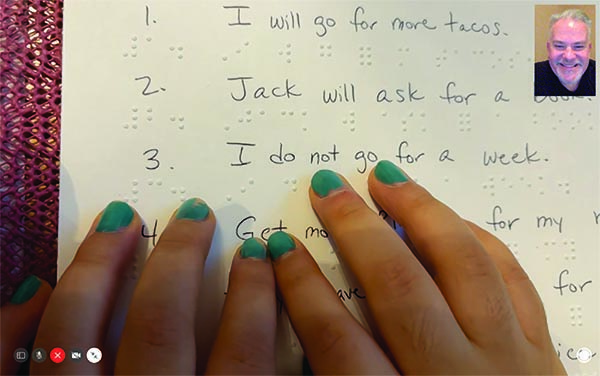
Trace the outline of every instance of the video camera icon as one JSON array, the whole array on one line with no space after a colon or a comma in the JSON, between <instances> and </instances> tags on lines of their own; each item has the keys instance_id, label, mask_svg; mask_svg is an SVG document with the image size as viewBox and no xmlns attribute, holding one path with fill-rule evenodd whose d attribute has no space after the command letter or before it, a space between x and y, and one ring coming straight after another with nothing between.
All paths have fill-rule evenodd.
<instances>
[{"instance_id":1,"label":"video camera icon","mask_svg":"<svg viewBox=\"0 0 600 376\"><path fill-rule=\"evenodd\" d=\"M71 351L70 349L69 356L70 360L74 362L80 362L83 358L83 354L82 350L76 349L72 349Z\"/></svg>"}]
</instances>

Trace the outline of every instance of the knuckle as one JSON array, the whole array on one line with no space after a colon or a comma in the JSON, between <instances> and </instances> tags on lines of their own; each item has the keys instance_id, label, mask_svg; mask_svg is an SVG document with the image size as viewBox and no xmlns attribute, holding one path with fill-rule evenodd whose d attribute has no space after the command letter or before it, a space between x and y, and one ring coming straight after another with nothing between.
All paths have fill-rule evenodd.
<instances>
[{"instance_id":1,"label":"knuckle","mask_svg":"<svg viewBox=\"0 0 600 376\"><path fill-rule=\"evenodd\" d=\"M87 252L78 254L75 260L77 266L92 270L93 269L105 269L111 265L110 259L108 255L102 255L101 252Z\"/></svg>"},{"instance_id":2,"label":"knuckle","mask_svg":"<svg viewBox=\"0 0 600 376\"><path fill-rule=\"evenodd\" d=\"M193 242L188 239L184 237L173 236L166 232L160 239L155 248L155 250L165 250L168 254L173 256L180 255L187 258L191 255L195 254L199 254L204 262L207 256L207 252L203 251L202 247L193 243Z\"/></svg>"},{"instance_id":3,"label":"knuckle","mask_svg":"<svg viewBox=\"0 0 600 376\"><path fill-rule=\"evenodd\" d=\"M365 216L367 213L367 209L362 202L353 201L343 206L342 205L337 213L338 218L341 222L346 221L352 221L356 218Z\"/></svg>"},{"instance_id":4,"label":"knuckle","mask_svg":"<svg viewBox=\"0 0 600 376\"><path fill-rule=\"evenodd\" d=\"M298 267L296 268L289 268L290 270L280 277L281 284L285 284L285 291L292 294L296 291L301 291L305 289L312 281L313 276L312 271L307 268Z\"/></svg>"},{"instance_id":5,"label":"knuckle","mask_svg":"<svg viewBox=\"0 0 600 376\"><path fill-rule=\"evenodd\" d=\"M242 287L246 290L253 292L271 292L274 288L274 281L273 276L258 272L244 278L240 278L243 284Z\"/></svg>"},{"instance_id":6,"label":"knuckle","mask_svg":"<svg viewBox=\"0 0 600 376\"><path fill-rule=\"evenodd\" d=\"M532 283L527 274L520 266L516 261L507 263L502 267L504 267L503 274L503 278L507 287L514 286L512 285L530 284Z\"/></svg>"},{"instance_id":7,"label":"knuckle","mask_svg":"<svg viewBox=\"0 0 600 376\"><path fill-rule=\"evenodd\" d=\"M187 323L190 331L193 327L192 323L188 323L183 317L176 320L173 319L173 313L166 307L162 307L155 305L142 313L138 312L132 313L128 319L128 324L131 331L135 333L140 345L159 348L170 347L177 345L181 338L183 333L182 327Z\"/></svg>"},{"instance_id":8,"label":"knuckle","mask_svg":"<svg viewBox=\"0 0 600 376\"><path fill-rule=\"evenodd\" d=\"M318 323L314 330L318 335L319 340L317 343L316 351L324 357L329 357L330 354L335 355L337 349L343 349L347 347L344 344L351 338L348 338L347 331L333 320L330 320Z\"/></svg>"},{"instance_id":9,"label":"knuckle","mask_svg":"<svg viewBox=\"0 0 600 376\"><path fill-rule=\"evenodd\" d=\"M192 248L192 242L186 237L179 233L175 233L172 231L165 231L161 236L156 246L165 247L178 251L181 250L186 250Z\"/></svg>"},{"instance_id":10,"label":"knuckle","mask_svg":"<svg viewBox=\"0 0 600 376\"><path fill-rule=\"evenodd\" d=\"M488 294L485 298L485 319L493 325L495 324L500 325L504 325L510 322L513 315L512 307L507 300L503 294Z\"/></svg>"},{"instance_id":11,"label":"knuckle","mask_svg":"<svg viewBox=\"0 0 600 376\"><path fill-rule=\"evenodd\" d=\"M403 198L404 210L408 210L415 213L425 213L429 212L434 205L438 202L429 192L419 186L411 184L407 185L401 187L405 190L402 193L404 197Z\"/></svg>"},{"instance_id":12,"label":"knuckle","mask_svg":"<svg viewBox=\"0 0 600 376\"><path fill-rule=\"evenodd\" d=\"M435 307L424 307L422 311L414 315L410 329L412 331L411 336L411 345L414 351L426 359L433 356L439 346L439 342L442 337L439 333L440 329L440 325L439 314Z\"/></svg>"},{"instance_id":13,"label":"knuckle","mask_svg":"<svg viewBox=\"0 0 600 376\"><path fill-rule=\"evenodd\" d=\"M327 216L336 223L342 223L348 221L353 221L358 216L362 216L366 214L370 211L362 199L353 191L342 191L327 199Z\"/></svg>"},{"instance_id":14,"label":"knuckle","mask_svg":"<svg viewBox=\"0 0 600 376\"><path fill-rule=\"evenodd\" d=\"M382 287L382 294L388 297L388 303L400 303L416 291L421 280L421 278L417 271L413 270L412 266L401 260L394 260L383 263L376 274L378 280L378 285Z\"/></svg>"},{"instance_id":15,"label":"knuckle","mask_svg":"<svg viewBox=\"0 0 600 376\"><path fill-rule=\"evenodd\" d=\"M455 249L461 249L462 256L460 262L462 265L463 278L466 280L482 280L480 279L489 280L490 276L497 275L497 270L493 261L489 255L482 248L478 243L474 242L470 239L466 239L463 241L459 241L458 248Z\"/></svg>"},{"instance_id":16,"label":"knuckle","mask_svg":"<svg viewBox=\"0 0 600 376\"><path fill-rule=\"evenodd\" d=\"M507 290L520 290L530 292L531 307L529 314L536 315L544 322L546 322L547 318L544 306L540 297L533 283L525 271L521 267L516 261L504 266L503 273L503 277Z\"/></svg>"},{"instance_id":17,"label":"knuckle","mask_svg":"<svg viewBox=\"0 0 600 376\"><path fill-rule=\"evenodd\" d=\"M239 366L234 368L239 369L243 369L245 373L249 374L260 373L264 373L269 369L267 360L271 357L273 350L271 342L263 340L259 340L262 336L264 340L264 334L251 330L246 333L237 336L228 342L228 351L232 363Z\"/></svg>"},{"instance_id":18,"label":"knuckle","mask_svg":"<svg viewBox=\"0 0 600 376\"><path fill-rule=\"evenodd\" d=\"M90 250L82 252L78 252L70 268L76 268L81 271L85 270L89 274L94 274L96 273L113 275L119 270L120 263L115 261L109 252L99 252L95 250Z\"/></svg>"}]
</instances>

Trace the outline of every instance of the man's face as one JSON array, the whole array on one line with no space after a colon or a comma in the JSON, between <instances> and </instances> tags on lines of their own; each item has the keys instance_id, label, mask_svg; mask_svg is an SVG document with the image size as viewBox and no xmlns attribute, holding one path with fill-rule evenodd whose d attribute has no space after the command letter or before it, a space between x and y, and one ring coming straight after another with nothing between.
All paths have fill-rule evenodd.
<instances>
[{"instance_id":1,"label":"man's face","mask_svg":"<svg viewBox=\"0 0 600 376\"><path fill-rule=\"evenodd\" d=\"M575 91L583 74L588 66L591 47L591 42L589 42L585 23L571 19L560 19L552 27L550 40L547 42L548 58L551 68L561 82L568 90Z\"/></svg>"}]
</instances>

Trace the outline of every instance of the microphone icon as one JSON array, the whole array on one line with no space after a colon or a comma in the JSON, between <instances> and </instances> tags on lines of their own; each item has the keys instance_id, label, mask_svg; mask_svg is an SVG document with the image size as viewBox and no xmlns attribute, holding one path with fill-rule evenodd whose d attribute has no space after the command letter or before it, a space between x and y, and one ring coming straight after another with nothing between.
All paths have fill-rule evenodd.
<instances>
[{"instance_id":1,"label":"microphone icon","mask_svg":"<svg viewBox=\"0 0 600 376\"><path fill-rule=\"evenodd\" d=\"M42 348L38 348L33 351L33 355L32 357L33 361L40 363L46 360L47 356L47 352Z\"/></svg>"}]
</instances>

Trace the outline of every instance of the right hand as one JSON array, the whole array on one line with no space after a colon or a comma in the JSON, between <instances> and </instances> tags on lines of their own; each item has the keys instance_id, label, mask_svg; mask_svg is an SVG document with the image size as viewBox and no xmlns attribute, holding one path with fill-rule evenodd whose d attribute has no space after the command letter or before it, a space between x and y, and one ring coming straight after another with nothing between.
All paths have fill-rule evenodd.
<instances>
[{"instance_id":1,"label":"right hand","mask_svg":"<svg viewBox=\"0 0 600 376\"><path fill-rule=\"evenodd\" d=\"M374 323L375 340L350 314L301 242L285 233L275 233L268 242L277 282L292 323L315 374L536 374L566 374L551 342L542 303L533 285L506 245L486 231L463 219L417 184L391 162L381 161L370 175L368 183L371 196L406 232L408 238L405 242L386 222L370 209L345 179L331 171L320 171L313 176L310 193L312 206L335 243L339 256L361 285Z\"/></svg>"}]
</instances>

